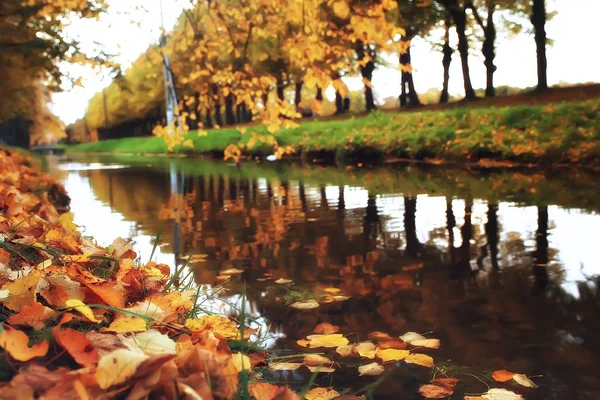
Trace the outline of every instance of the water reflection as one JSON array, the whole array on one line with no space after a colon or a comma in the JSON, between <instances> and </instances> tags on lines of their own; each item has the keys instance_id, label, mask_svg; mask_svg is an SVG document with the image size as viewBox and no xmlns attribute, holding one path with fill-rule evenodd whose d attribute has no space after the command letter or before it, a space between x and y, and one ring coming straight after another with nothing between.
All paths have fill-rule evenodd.
<instances>
[{"instance_id":1,"label":"water reflection","mask_svg":"<svg viewBox=\"0 0 600 400\"><path fill-rule=\"evenodd\" d=\"M149 166L121 161L68 167L56 172L72 196L76 222L105 245L116 236L133 237L140 254L150 254L155 236L162 232L156 259L178 265L189 254L206 254L202 261L193 264L193 280L209 292L220 285L222 271L232 268L245 270L240 278L226 284L226 303L210 305L236 315L242 281L248 282L248 310L258 325L271 333L269 345L298 351L293 342L307 335L317 323L328 322L343 326L343 332L353 332L356 340L365 339L368 332L378 329L397 336L407 330L434 331L444 344L435 358L481 370L503 368L539 376L540 389L527 398L594 398L600 389L593 362L600 353L598 337L599 265L595 252L595 235L585 229L600 224L595 206L581 209L562 207L558 195L551 202L535 200L513 202L517 194L478 188L482 176L462 177L459 185L456 175L426 171L370 171L364 187L355 183L356 175L328 178L329 170L297 172L279 173L203 163L199 170L183 161L155 161ZM327 304L309 312L298 312L285 306L295 299L312 297L330 285L353 297L346 302ZM426 371L410 371L412 383L403 382L381 388L379 398L397 398L397 391L405 391L403 398L413 398L419 382L428 380ZM524 175L493 180L539 185L526 193L553 192L541 177ZM352 385L356 380L350 371L335 373L333 384ZM294 290L288 290L271 282L278 277L295 280ZM395 190L380 190L369 184L382 181ZM572 191L564 204L579 200L577 192ZM415 190L414 174L421 178L419 189ZM266 274L273 280L262 281Z\"/></svg>"}]
</instances>

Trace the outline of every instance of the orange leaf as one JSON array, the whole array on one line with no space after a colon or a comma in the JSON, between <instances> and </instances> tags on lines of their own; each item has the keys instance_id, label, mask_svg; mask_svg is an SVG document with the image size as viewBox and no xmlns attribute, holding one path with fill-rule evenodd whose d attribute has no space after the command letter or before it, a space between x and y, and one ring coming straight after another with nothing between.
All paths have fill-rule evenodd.
<instances>
[{"instance_id":1,"label":"orange leaf","mask_svg":"<svg viewBox=\"0 0 600 400\"><path fill-rule=\"evenodd\" d=\"M119 308L124 308L125 300L125 295L124 291L119 289L114 283L110 283L106 283L94 284L85 284L91 291L99 297L108 305L112 307Z\"/></svg>"},{"instance_id":2,"label":"orange leaf","mask_svg":"<svg viewBox=\"0 0 600 400\"><path fill-rule=\"evenodd\" d=\"M0 347L4 348L15 360L22 361L27 361L33 358L46 356L49 348L49 344L46 340L42 341L31 347L29 347L29 337L23 332L8 326L4 326L4 330L0 335Z\"/></svg>"},{"instance_id":3,"label":"orange leaf","mask_svg":"<svg viewBox=\"0 0 600 400\"><path fill-rule=\"evenodd\" d=\"M445 398L450 396L454 393L452 389L450 389L443 387L431 384L427 384L419 387L419 393L424 397L430 399L438 399Z\"/></svg>"},{"instance_id":4,"label":"orange leaf","mask_svg":"<svg viewBox=\"0 0 600 400\"><path fill-rule=\"evenodd\" d=\"M337 326L327 323L321 323L314 328L313 333L320 334L331 334L336 333L340 330L339 326Z\"/></svg>"},{"instance_id":5,"label":"orange leaf","mask_svg":"<svg viewBox=\"0 0 600 400\"><path fill-rule=\"evenodd\" d=\"M510 380L513 379L514 373L506 370L497 370L493 372L492 377L495 381L501 382L505 382Z\"/></svg>"},{"instance_id":6,"label":"orange leaf","mask_svg":"<svg viewBox=\"0 0 600 400\"><path fill-rule=\"evenodd\" d=\"M257 383L250 386L249 389L250 394L256 398L256 400L298 400L299 398L297 394L291 391L288 387L282 386L277 386L267 383Z\"/></svg>"},{"instance_id":7,"label":"orange leaf","mask_svg":"<svg viewBox=\"0 0 600 400\"><path fill-rule=\"evenodd\" d=\"M431 383L436 384L445 388L452 389L456 386L459 381L457 378L437 378L439 379L435 379L431 380Z\"/></svg>"},{"instance_id":8,"label":"orange leaf","mask_svg":"<svg viewBox=\"0 0 600 400\"><path fill-rule=\"evenodd\" d=\"M33 304L23 307L20 312L9 317L7 321L12 325L21 325L31 327L38 330L43 328L45 321L57 315L55 311L45 306L38 302L34 302Z\"/></svg>"},{"instance_id":9,"label":"orange leaf","mask_svg":"<svg viewBox=\"0 0 600 400\"><path fill-rule=\"evenodd\" d=\"M96 349L92 345L88 338L82 333L70 328L61 329L60 325L62 325L63 321L59 325L51 330L54 337L57 341L73 358L77 363L85 367L89 367L93 366L97 363L98 357Z\"/></svg>"}]
</instances>

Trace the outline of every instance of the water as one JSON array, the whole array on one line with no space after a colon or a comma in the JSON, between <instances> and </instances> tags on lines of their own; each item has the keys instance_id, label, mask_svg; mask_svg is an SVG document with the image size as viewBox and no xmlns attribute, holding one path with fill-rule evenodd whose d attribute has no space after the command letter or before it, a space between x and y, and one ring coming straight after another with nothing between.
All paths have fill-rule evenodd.
<instances>
[{"instance_id":1,"label":"water","mask_svg":"<svg viewBox=\"0 0 600 400\"><path fill-rule=\"evenodd\" d=\"M600 202L597 198L600 180L584 173L564 172L544 175L538 171L461 171L441 168L392 167L369 170L274 164L246 164L241 167L195 159L101 158L55 162L51 169L72 197L72 209L83 232L106 246L117 236L134 238L136 251L147 261L159 232L159 244L154 259L178 266L191 254L205 254L191 264L194 283L227 299L227 303L210 298L205 305L208 309L237 314L244 282L247 286L247 312L255 318L253 325L262 329L263 343L283 355L303 352L295 342L306 337L319 322L337 324L353 343L367 339L368 332L383 331L395 337L409 331L426 332L442 341L441 349L429 352L443 371L462 380L455 394L485 392L487 386L477 378L499 368L535 376L539 390L511 386L529 399L600 399L600 380L595 363L600 354L599 285L598 233ZM375 390L375 399L420 398L417 387L431 379L431 370L398 363ZM360 390L378 378L357 377L358 359L330 374L321 374L316 381L319 385ZM326 287L339 288L350 300L323 304L314 310L298 311L288 306L296 300L315 298L322 301ZM311 374L298 371L291 373L265 372L266 377L301 388ZM223 282L222 271L233 268L245 271ZM279 278L294 280L294 285L279 285L272 282ZM509 387L501 384L486 382L494 387Z\"/></svg>"}]
</instances>

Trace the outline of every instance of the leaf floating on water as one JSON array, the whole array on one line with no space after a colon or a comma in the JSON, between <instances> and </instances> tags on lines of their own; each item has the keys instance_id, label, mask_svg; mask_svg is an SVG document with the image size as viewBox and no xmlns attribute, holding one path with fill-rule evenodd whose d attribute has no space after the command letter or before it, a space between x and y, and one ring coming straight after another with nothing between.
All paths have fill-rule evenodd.
<instances>
[{"instance_id":1,"label":"leaf floating on water","mask_svg":"<svg viewBox=\"0 0 600 400\"><path fill-rule=\"evenodd\" d=\"M377 357L381 359L384 363L390 361L397 361L405 359L411 354L408 350L385 349L381 350L381 349L377 351Z\"/></svg>"},{"instance_id":2,"label":"leaf floating on water","mask_svg":"<svg viewBox=\"0 0 600 400\"><path fill-rule=\"evenodd\" d=\"M341 346L346 345L350 342L341 334L337 334L321 335L315 334L307 336L307 338L310 342L309 346L312 348L323 347L329 348Z\"/></svg>"},{"instance_id":3,"label":"leaf floating on water","mask_svg":"<svg viewBox=\"0 0 600 400\"><path fill-rule=\"evenodd\" d=\"M505 382L511 380L515 374L512 372L505 370L497 370L493 372L492 377L495 381L500 382Z\"/></svg>"},{"instance_id":4,"label":"leaf floating on water","mask_svg":"<svg viewBox=\"0 0 600 400\"><path fill-rule=\"evenodd\" d=\"M368 338L372 340L383 341L391 340L393 339L389 334L382 332L378 331L374 331L374 332L369 333Z\"/></svg>"},{"instance_id":5,"label":"leaf floating on water","mask_svg":"<svg viewBox=\"0 0 600 400\"><path fill-rule=\"evenodd\" d=\"M293 280L286 279L282 278L280 278L275 281L274 282L278 284L288 284L293 282Z\"/></svg>"},{"instance_id":6,"label":"leaf floating on water","mask_svg":"<svg viewBox=\"0 0 600 400\"><path fill-rule=\"evenodd\" d=\"M219 275L215 278L218 280L227 280L231 278L231 275Z\"/></svg>"},{"instance_id":7,"label":"leaf floating on water","mask_svg":"<svg viewBox=\"0 0 600 400\"><path fill-rule=\"evenodd\" d=\"M256 383L249 386L249 391L252 396L258 400L299 400L299 396L295 393L285 386L277 386L272 384L266 383L260 382L262 383Z\"/></svg>"},{"instance_id":8,"label":"leaf floating on water","mask_svg":"<svg viewBox=\"0 0 600 400\"><path fill-rule=\"evenodd\" d=\"M341 290L338 288L329 287L322 290L329 293L336 294L340 292Z\"/></svg>"},{"instance_id":9,"label":"leaf floating on water","mask_svg":"<svg viewBox=\"0 0 600 400\"><path fill-rule=\"evenodd\" d=\"M270 278L266 277L268 278L258 278L256 279L257 281L262 282L270 280Z\"/></svg>"},{"instance_id":10,"label":"leaf floating on water","mask_svg":"<svg viewBox=\"0 0 600 400\"><path fill-rule=\"evenodd\" d=\"M299 346L304 347L309 347L310 343L310 341L305 339L301 339L296 342Z\"/></svg>"},{"instance_id":11,"label":"leaf floating on water","mask_svg":"<svg viewBox=\"0 0 600 400\"><path fill-rule=\"evenodd\" d=\"M514 392L504 389L495 388L489 390L480 397L489 400L524 400L523 396ZM471 400L476 399L476 397L469 399ZM467 399L467 397L464 398Z\"/></svg>"},{"instance_id":12,"label":"leaf floating on water","mask_svg":"<svg viewBox=\"0 0 600 400\"><path fill-rule=\"evenodd\" d=\"M539 387L528 377L524 374L514 374L513 376L513 380L514 380L519 384L525 387L534 388L534 389Z\"/></svg>"},{"instance_id":13,"label":"leaf floating on water","mask_svg":"<svg viewBox=\"0 0 600 400\"><path fill-rule=\"evenodd\" d=\"M269 364L269 368L273 370L285 371L289 371L298 369L298 368L304 364L301 363L283 362L279 362L277 363L273 363Z\"/></svg>"},{"instance_id":14,"label":"leaf floating on water","mask_svg":"<svg viewBox=\"0 0 600 400\"><path fill-rule=\"evenodd\" d=\"M439 349L440 345L440 340L438 339L426 339L422 340L415 340L409 343L412 345L418 347L422 347L434 349Z\"/></svg>"},{"instance_id":15,"label":"leaf floating on water","mask_svg":"<svg viewBox=\"0 0 600 400\"><path fill-rule=\"evenodd\" d=\"M382 342L379 343L379 348L382 349L395 349L402 350L407 348L407 343L404 342L399 340L393 339Z\"/></svg>"},{"instance_id":16,"label":"leaf floating on water","mask_svg":"<svg viewBox=\"0 0 600 400\"><path fill-rule=\"evenodd\" d=\"M403 335L399 337L399 338L405 342L410 344L414 341L421 340L425 340L427 339L423 336L417 333L413 332L408 332Z\"/></svg>"},{"instance_id":17,"label":"leaf floating on water","mask_svg":"<svg viewBox=\"0 0 600 400\"><path fill-rule=\"evenodd\" d=\"M456 386L459 381L457 378L437 378L439 379L435 379L431 380L431 383L450 389L452 389Z\"/></svg>"},{"instance_id":18,"label":"leaf floating on water","mask_svg":"<svg viewBox=\"0 0 600 400\"><path fill-rule=\"evenodd\" d=\"M350 297L350 296L337 295L335 296L329 296L333 301L340 302L345 301L351 298Z\"/></svg>"},{"instance_id":19,"label":"leaf floating on water","mask_svg":"<svg viewBox=\"0 0 600 400\"><path fill-rule=\"evenodd\" d=\"M439 399L446 398L452 395L455 392L451 389L439 386L432 384L427 384L419 387L419 393L424 397L428 399Z\"/></svg>"},{"instance_id":20,"label":"leaf floating on water","mask_svg":"<svg viewBox=\"0 0 600 400\"><path fill-rule=\"evenodd\" d=\"M331 365L333 362L329 358L322 356L318 354L309 354L304 357L303 364L309 366L315 366L329 364Z\"/></svg>"},{"instance_id":21,"label":"leaf floating on water","mask_svg":"<svg viewBox=\"0 0 600 400\"><path fill-rule=\"evenodd\" d=\"M244 272L244 270L242 270L234 268L230 268L222 271L220 271L220 275L231 275L240 274Z\"/></svg>"},{"instance_id":22,"label":"leaf floating on water","mask_svg":"<svg viewBox=\"0 0 600 400\"><path fill-rule=\"evenodd\" d=\"M363 342L356 344L354 347L354 351L360 355L361 357L365 357L371 359L375 358L375 357L377 353L377 347L374 343L370 342Z\"/></svg>"},{"instance_id":23,"label":"leaf floating on water","mask_svg":"<svg viewBox=\"0 0 600 400\"><path fill-rule=\"evenodd\" d=\"M337 353L344 357L349 356L353 353L354 345L343 345L336 348L336 353Z\"/></svg>"},{"instance_id":24,"label":"leaf floating on water","mask_svg":"<svg viewBox=\"0 0 600 400\"><path fill-rule=\"evenodd\" d=\"M306 365L306 366L311 372L316 373L331 373L335 371L335 368L323 366L312 366Z\"/></svg>"},{"instance_id":25,"label":"leaf floating on water","mask_svg":"<svg viewBox=\"0 0 600 400\"><path fill-rule=\"evenodd\" d=\"M359 371L360 376L377 376L381 374L385 371L384 367L376 362L374 362L369 364L363 365L358 367L358 373Z\"/></svg>"},{"instance_id":26,"label":"leaf floating on water","mask_svg":"<svg viewBox=\"0 0 600 400\"><path fill-rule=\"evenodd\" d=\"M317 308L321 305L316 301L314 300L306 300L304 301L295 302L289 306L296 309L305 310Z\"/></svg>"},{"instance_id":27,"label":"leaf floating on water","mask_svg":"<svg viewBox=\"0 0 600 400\"><path fill-rule=\"evenodd\" d=\"M339 332L340 327L327 323L322 323L318 325L313 329L313 333L320 334L333 334Z\"/></svg>"},{"instance_id":28,"label":"leaf floating on water","mask_svg":"<svg viewBox=\"0 0 600 400\"><path fill-rule=\"evenodd\" d=\"M340 396L338 392L332 389L322 388L313 388L305 394L304 399L307 400L331 400L336 398Z\"/></svg>"},{"instance_id":29,"label":"leaf floating on water","mask_svg":"<svg viewBox=\"0 0 600 400\"><path fill-rule=\"evenodd\" d=\"M433 368L434 364L434 362L433 358L427 355L423 354L410 354L409 356L405 358L405 362L407 363L414 364L430 368Z\"/></svg>"}]
</instances>

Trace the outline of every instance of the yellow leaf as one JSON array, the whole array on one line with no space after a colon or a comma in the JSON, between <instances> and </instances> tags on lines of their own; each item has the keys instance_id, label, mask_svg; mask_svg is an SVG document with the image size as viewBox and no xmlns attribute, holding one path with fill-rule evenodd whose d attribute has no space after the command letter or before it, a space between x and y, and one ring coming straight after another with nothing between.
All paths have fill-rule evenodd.
<instances>
[{"instance_id":1,"label":"yellow leaf","mask_svg":"<svg viewBox=\"0 0 600 400\"><path fill-rule=\"evenodd\" d=\"M336 398L340 396L338 392L332 389L322 388L314 388L309 391L304 396L305 400L331 400Z\"/></svg>"},{"instance_id":2,"label":"yellow leaf","mask_svg":"<svg viewBox=\"0 0 600 400\"><path fill-rule=\"evenodd\" d=\"M100 330L103 332L128 333L138 332L142 332L146 330L147 326L146 321L141 318L133 316L126 316L117 318L111 323L109 327L103 328Z\"/></svg>"},{"instance_id":3,"label":"yellow leaf","mask_svg":"<svg viewBox=\"0 0 600 400\"><path fill-rule=\"evenodd\" d=\"M373 359L377 353L377 348L375 344L371 342L362 342L355 345L354 350L357 353L362 357L367 357L365 358Z\"/></svg>"},{"instance_id":4,"label":"yellow leaf","mask_svg":"<svg viewBox=\"0 0 600 400\"><path fill-rule=\"evenodd\" d=\"M100 388L105 389L124 382L136 373L137 367L150 357L139 350L119 349L100 357L95 374L96 379Z\"/></svg>"},{"instance_id":5,"label":"yellow leaf","mask_svg":"<svg viewBox=\"0 0 600 400\"><path fill-rule=\"evenodd\" d=\"M318 354L309 354L304 357L303 364L309 366L315 366L329 364L331 365L333 363L329 358L322 356Z\"/></svg>"},{"instance_id":6,"label":"yellow leaf","mask_svg":"<svg viewBox=\"0 0 600 400\"><path fill-rule=\"evenodd\" d=\"M384 363L390 361L397 361L405 359L409 356L410 352L407 350L387 349L377 350L377 357L381 359Z\"/></svg>"},{"instance_id":7,"label":"yellow leaf","mask_svg":"<svg viewBox=\"0 0 600 400\"><path fill-rule=\"evenodd\" d=\"M91 308L84 304L82 301L74 299L70 299L66 301L66 306L73 308L84 316L91 322L100 323L103 321L96 319Z\"/></svg>"},{"instance_id":8,"label":"yellow leaf","mask_svg":"<svg viewBox=\"0 0 600 400\"><path fill-rule=\"evenodd\" d=\"M337 347L336 350L337 353L344 357L349 356L353 353L354 345L344 345Z\"/></svg>"},{"instance_id":9,"label":"yellow leaf","mask_svg":"<svg viewBox=\"0 0 600 400\"><path fill-rule=\"evenodd\" d=\"M434 366L434 362L433 358L427 355L423 354L410 354L409 356L405 358L405 362L408 363L420 365L426 367L431 368Z\"/></svg>"},{"instance_id":10,"label":"yellow leaf","mask_svg":"<svg viewBox=\"0 0 600 400\"><path fill-rule=\"evenodd\" d=\"M199 318L186 320L185 327L192 331L196 331L211 330L217 338L229 340L235 340L240 339L240 333L238 328L232 321L225 317L216 315L211 315L209 316L204 316Z\"/></svg>"},{"instance_id":11,"label":"yellow leaf","mask_svg":"<svg viewBox=\"0 0 600 400\"><path fill-rule=\"evenodd\" d=\"M361 377L362 376L376 376L381 374L385 371L384 367L376 362L374 362L369 364L363 365L358 367L358 371Z\"/></svg>"},{"instance_id":12,"label":"yellow leaf","mask_svg":"<svg viewBox=\"0 0 600 400\"><path fill-rule=\"evenodd\" d=\"M251 362L249 357L246 355L242 353L232 353L232 361L235 367L238 372L242 372L244 370L248 370L246 371L252 370Z\"/></svg>"},{"instance_id":13,"label":"yellow leaf","mask_svg":"<svg viewBox=\"0 0 600 400\"><path fill-rule=\"evenodd\" d=\"M309 347L314 348L320 347L324 347L328 348L341 346L346 345L350 342L341 334L333 334L325 335L315 334L307 336L307 338L310 342Z\"/></svg>"},{"instance_id":14,"label":"yellow leaf","mask_svg":"<svg viewBox=\"0 0 600 400\"><path fill-rule=\"evenodd\" d=\"M77 227L78 226L73 223L74 214L72 212L68 212L63 214L59 216L59 222L63 227L66 231L74 235L78 235Z\"/></svg>"},{"instance_id":15,"label":"yellow leaf","mask_svg":"<svg viewBox=\"0 0 600 400\"><path fill-rule=\"evenodd\" d=\"M319 303L314 300L304 300L306 301L302 301L296 302L290 305L290 307L303 310L312 309L316 308L320 306Z\"/></svg>"},{"instance_id":16,"label":"yellow leaf","mask_svg":"<svg viewBox=\"0 0 600 400\"><path fill-rule=\"evenodd\" d=\"M347 19L351 12L350 8L346 2L347 1L337 1L333 3L333 11L336 16L341 19Z\"/></svg>"},{"instance_id":17,"label":"yellow leaf","mask_svg":"<svg viewBox=\"0 0 600 400\"><path fill-rule=\"evenodd\" d=\"M438 339L426 339L424 340L415 340L410 342L411 345L419 347L424 347L434 349L438 349L440 346L440 340Z\"/></svg>"},{"instance_id":18,"label":"yellow leaf","mask_svg":"<svg viewBox=\"0 0 600 400\"><path fill-rule=\"evenodd\" d=\"M3 302L5 307L14 311L21 311L24 307L32 305L36 300L36 293L38 284L42 274L41 271L33 270L26 276L18 279L13 282L9 282L2 287L2 290L8 290L8 297Z\"/></svg>"}]
</instances>

